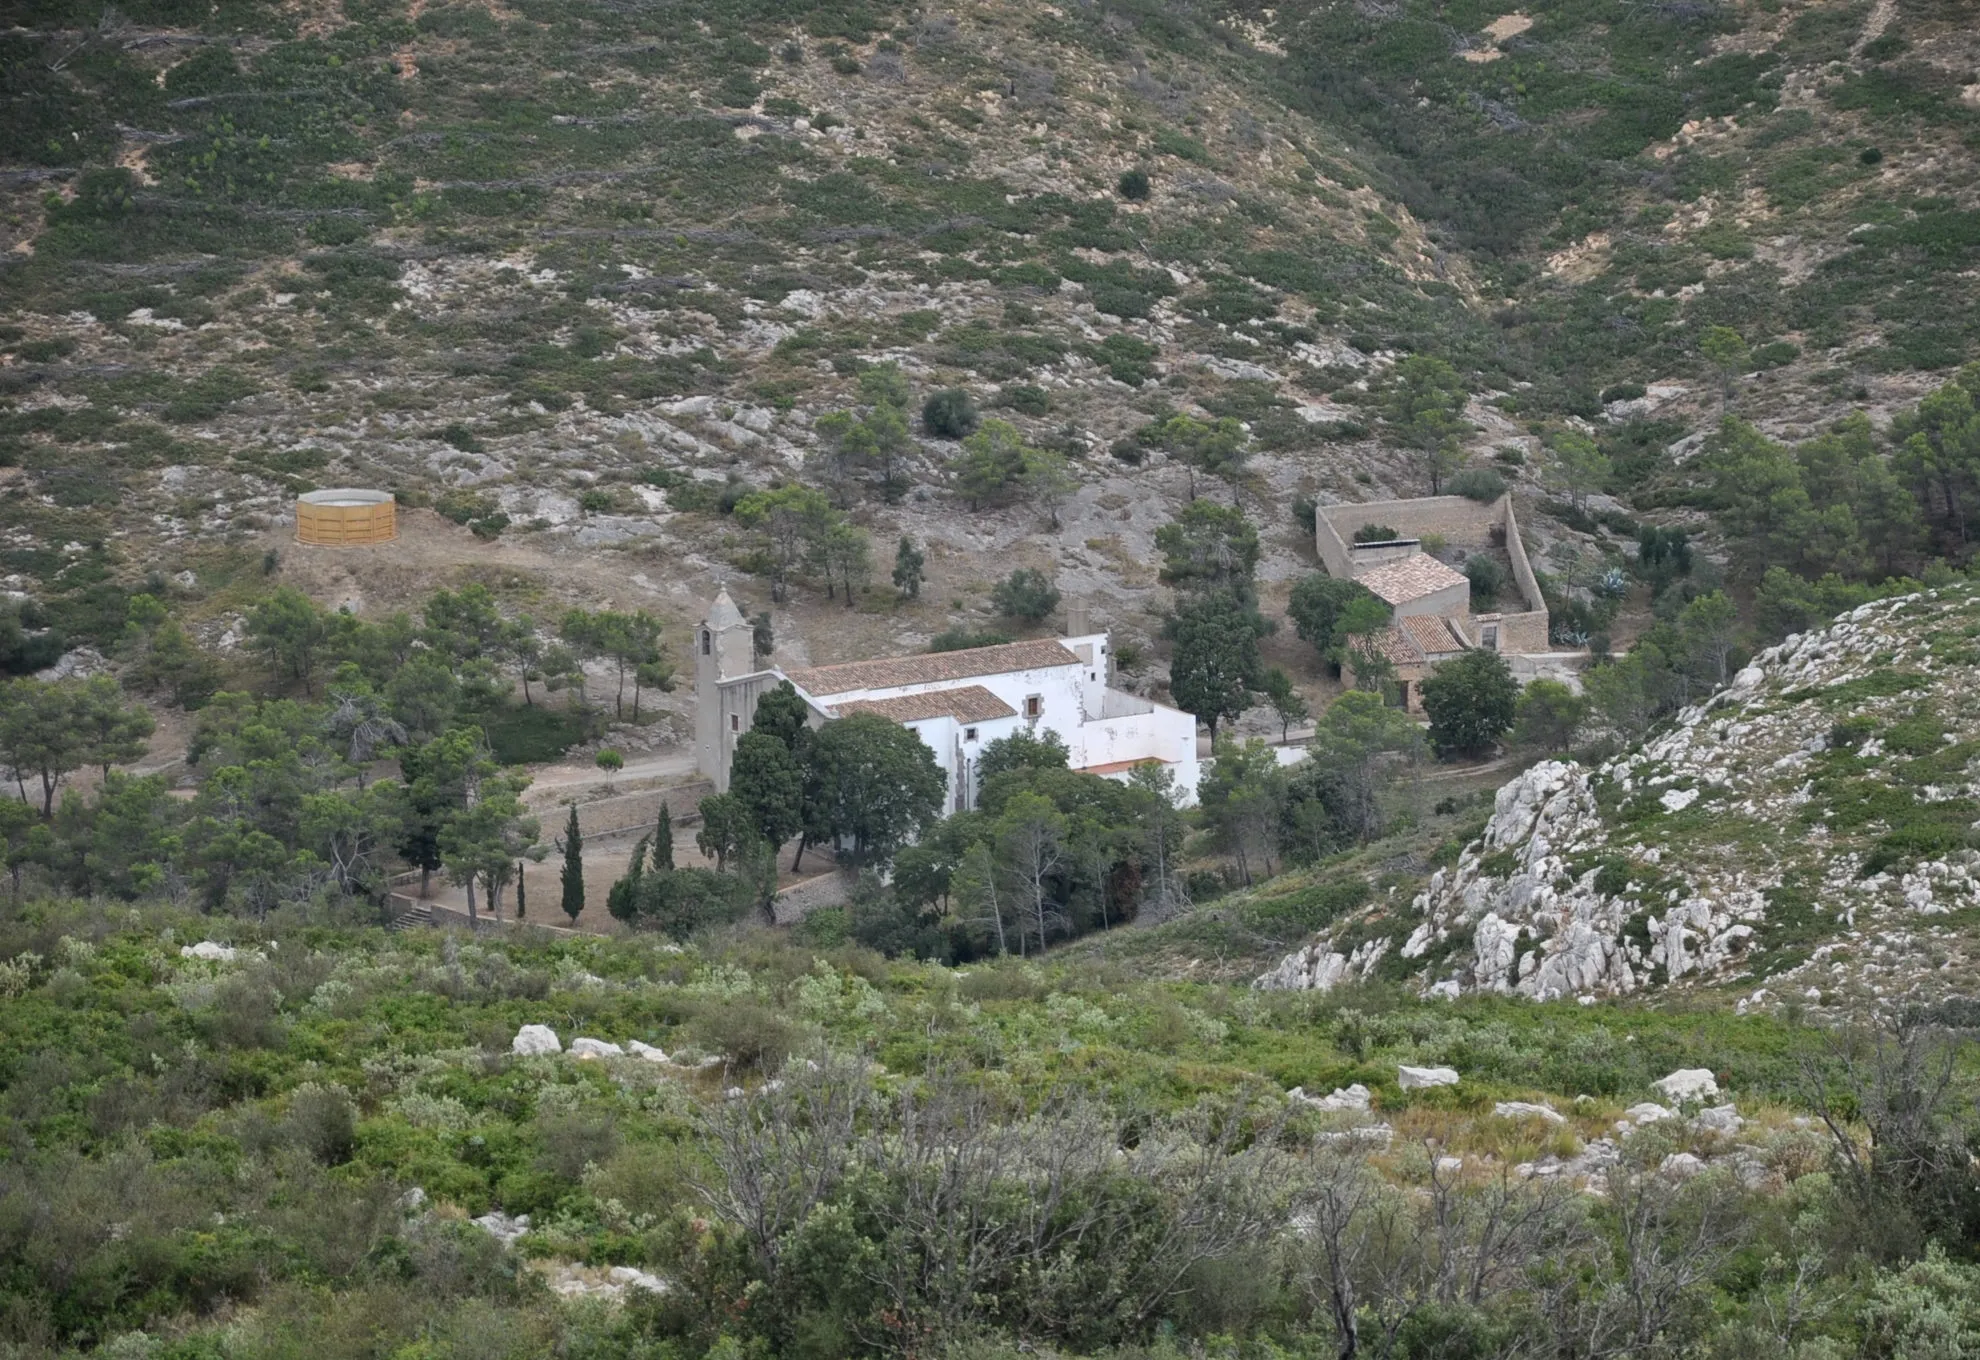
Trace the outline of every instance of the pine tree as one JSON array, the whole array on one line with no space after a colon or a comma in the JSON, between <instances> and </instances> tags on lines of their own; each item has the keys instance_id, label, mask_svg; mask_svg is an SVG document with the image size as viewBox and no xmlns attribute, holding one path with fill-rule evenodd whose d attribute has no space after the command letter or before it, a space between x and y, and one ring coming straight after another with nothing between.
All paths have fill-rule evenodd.
<instances>
[{"instance_id":1,"label":"pine tree","mask_svg":"<svg viewBox=\"0 0 1980 1360\"><path fill-rule=\"evenodd\" d=\"M573 803L570 810L563 842L564 862L561 870L562 908L574 924L585 908L582 855L583 842L577 809Z\"/></svg>"},{"instance_id":2,"label":"pine tree","mask_svg":"<svg viewBox=\"0 0 1980 1360\"><path fill-rule=\"evenodd\" d=\"M925 557L908 536L903 535L899 540L892 575L893 584L902 598L917 599L923 580Z\"/></svg>"},{"instance_id":3,"label":"pine tree","mask_svg":"<svg viewBox=\"0 0 1980 1360\"><path fill-rule=\"evenodd\" d=\"M652 845L652 867L657 872L672 871L675 867L673 853L674 840L669 805L662 799L658 822Z\"/></svg>"}]
</instances>

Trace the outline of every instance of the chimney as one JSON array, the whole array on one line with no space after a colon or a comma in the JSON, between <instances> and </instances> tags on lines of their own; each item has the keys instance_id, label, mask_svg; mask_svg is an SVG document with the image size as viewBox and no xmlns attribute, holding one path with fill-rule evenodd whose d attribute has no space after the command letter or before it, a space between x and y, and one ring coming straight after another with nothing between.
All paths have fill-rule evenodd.
<instances>
[{"instance_id":1,"label":"chimney","mask_svg":"<svg viewBox=\"0 0 1980 1360\"><path fill-rule=\"evenodd\" d=\"M1083 636L1092 632L1090 607L1084 604L1067 603L1065 614L1065 634L1069 637Z\"/></svg>"}]
</instances>

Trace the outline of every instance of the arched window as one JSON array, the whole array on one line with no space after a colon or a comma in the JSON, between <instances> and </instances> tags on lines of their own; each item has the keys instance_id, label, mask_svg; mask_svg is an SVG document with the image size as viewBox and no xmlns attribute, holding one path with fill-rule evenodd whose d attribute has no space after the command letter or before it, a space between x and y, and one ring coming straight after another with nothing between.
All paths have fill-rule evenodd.
<instances>
[{"instance_id":1,"label":"arched window","mask_svg":"<svg viewBox=\"0 0 1980 1360\"><path fill-rule=\"evenodd\" d=\"M701 651L704 656L712 654L712 634L709 630L704 629L701 635Z\"/></svg>"}]
</instances>

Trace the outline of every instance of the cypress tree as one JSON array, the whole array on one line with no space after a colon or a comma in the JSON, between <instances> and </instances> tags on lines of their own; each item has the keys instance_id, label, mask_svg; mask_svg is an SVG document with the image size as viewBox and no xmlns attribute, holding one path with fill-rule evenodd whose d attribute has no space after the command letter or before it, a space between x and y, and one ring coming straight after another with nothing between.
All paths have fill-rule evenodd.
<instances>
[{"instance_id":1,"label":"cypress tree","mask_svg":"<svg viewBox=\"0 0 1980 1360\"><path fill-rule=\"evenodd\" d=\"M674 843L670 809L663 797L660 809L657 826L652 845L652 867L657 872L666 872L674 869L673 847Z\"/></svg>"},{"instance_id":2,"label":"cypress tree","mask_svg":"<svg viewBox=\"0 0 1980 1360\"><path fill-rule=\"evenodd\" d=\"M637 915L637 899L651 837L643 837L635 847L630 859L627 873L614 883L608 894L607 910L614 918L631 923Z\"/></svg>"},{"instance_id":3,"label":"cypress tree","mask_svg":"<svg viewBox=\"0 0 1980 1360\"><path fill-rule=\"evenodd\" d=\"M584 909L584 888L582 872L582 838L577 809L574 803L570 808L563 844L564 862L561 870L562 908L574 924Z\"/></svg>"},{"instance_id":4,"label":"cypress tree","mask_svg":"<svg viewBox=\"0 0 1980 1360\"><path fill-rule=\"evenodd\" d=\"M516 868L516 915L518 919L524 919L526 915L525 892L525 861L518 860Z\"/></svg>"}]
</instances>

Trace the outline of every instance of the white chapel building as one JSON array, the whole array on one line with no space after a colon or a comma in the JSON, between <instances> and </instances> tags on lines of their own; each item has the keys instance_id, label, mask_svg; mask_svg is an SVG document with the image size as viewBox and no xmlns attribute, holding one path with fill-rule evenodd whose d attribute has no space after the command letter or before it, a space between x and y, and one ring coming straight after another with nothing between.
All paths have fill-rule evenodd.
<instances>
[{"instance_id":1,"label":"white chapel building","mask_svg":"<svg viewBox=\"0 0 1980 1360\"><path fill-rule=\"evenodd\" d=\"M787 670L756 662L750 625L724 589L695 631L697 754L700 771L726 793L735 742L751 726L758 699L787 679L810 706L814 724L860 712L873 713L909 728L930 748L948 780L947 812L966 810L975 804L978 760L988 743L1020 731L1050 730L1064 741L1074 770L1124 780L1135 767L1156 762L1170 770L1182 801L1194 802L1199 773L1196 720L1192 715L1110 687L1112 656L1108 633L1088 631L1083 609L1069 609L1069 637Z\"/></svg>"}]
</instances>

